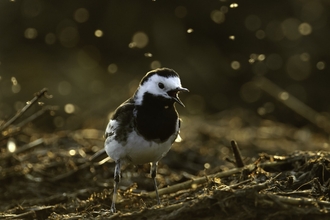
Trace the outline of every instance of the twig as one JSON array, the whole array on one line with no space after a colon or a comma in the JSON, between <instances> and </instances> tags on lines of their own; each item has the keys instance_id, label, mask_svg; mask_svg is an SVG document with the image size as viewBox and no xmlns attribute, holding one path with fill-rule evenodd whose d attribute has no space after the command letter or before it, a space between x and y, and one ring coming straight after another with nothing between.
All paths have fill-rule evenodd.
<instances>
[{"instance_id":1,"label":"twig","mask_svg":"<svg viewBox=\"0 0 330 220\"><path fill-rule=\"evenodd\" d=\"M85 161L85 163L80 164L76 169L68 171L68 172L58 175L50 179L49 180L49 181L54 182L67 178L72 175L79 171L89 167L92 166L100 166L107 162L111 160L111 158L110 157L106 157L103 159L97 162L95 162L96 158L100 156L100 155L104 153L105 155L105 151L104 150L100 150Z\"/></svg>"},{"instance_id":2,"label":"twig","mask_svg":"<svg viewBox=\"0 0 330 220\"><path fill-rule=\"evenodd\" d=\"M91 162L95 162L97 159L101 159L102 160L108 157L105 152L105 150L103 147L102 149L98 151L87 159Z\"/></svg>"},{"instance_id":3,"label":"twig","mask_svg":"<svg viewBox=\"0 0 330 220\"><path fill-rule=\"evenodd\" d=\"M55 206L51 206L52 205L48 206L35 206L23 209L22 211L27 211L19 214L6 214L0 215L0 218L5 217L3 218L10 219L24 219L21 217L25 217L30 216L32 218L36 216L38 211L42 211L55 208Z\"/></svg>"},{"instance_id":4,"label":"twig","mask_svg":"<svg viewBox=\"0 0 330 220\"><path fill-rule=\"evenodd\" d=\"M50 105L46 106L41 109L37 112L32 115L24 120L18 124L17 123L17 127L21 127L25 126L28 123L34 120L45 113L45 112L49 111L53 111L58 110L58 106L48 106Z\"/></svg>"},{"instance_id":5,"label":"twig","mask_svg":"<svg viewBox=\"0 0 330 220\"><path fill-rule=\"evenodd\" d=\"M276 200L278 201L276 202L285 203L291 205L299 205L304 206L306 205L315 206L315 203L324 205L325 207L326 205L329 210L330 206L330 202L326 201L319 200L311 198L297 198L284 196L271 193L267 193L263 195L261 194L258 195L264 198L267 197L275 201Z\"/></svg>"},{"instance_id":6,"label":"twig","mask_svg":"<svg viewBox=\"0 0 330 220\"><path fill-rule=\"evenodd\" d=\"M328 119L324 116L319 113L299 100L295 97L266 78L264 77L258 77L254 79L254 81L259 88L272 96L297 113L314 124L315 125L321 128L328 133L330 133L330 123Z\"/></svg>"},{"instance_id":7,"label":"twig","mask_svg":"<svg viewBox=\"0 0 330 220\"><path fill-rule=\"evenodd\" d=\"M192 188L190 187L194 184L198 184L197 185L205 183L210 179L227 177L237 173L241 173L243 170L247 170L251 171L255 169L255 165L254 164L250 164L240 168L235 168L225 171L214 174L209 175L191 180L190 180L164 188L158 190L159 195L171 194L172 193L182 190ZM153 191L154 192L149 192L141 195L146 197L155 198L157 194ZM275 179L281 174L279 174L274 177L271 180ZM263 164L258 165L262 167ZM245 180L248 182L251 180ZM236 185L232 186L236 188ZM267 183L264 184L268 184L268 181ZM292 160L289 161L292 162Z\"/></svg>"},{"instance_id":8,"label":"twig","mask_svg":"<svg viewBox=\"0 0 330 220\"><path fill-rule=\"evenodd\" d=\"M298 188L293 191L294 192L299 192L299 189L307 185L311 184L315 182L315 180L318 180L315 178L311 180L305 183L304 183L298 187Z\"/></svg>"},{"instance_id":9,"label":"twig","mask_svg":"<svg viewBox=\"0 0 330 220\"><path fill-rule=\"evenodd\" d=\"M283 167L287 167L287 165L292 166L294 165L291 165L299 161L300 161L304 163L308 160L316 157L316 154L310 154L308 155L303 155L305 156L299 155L295 155L291 156L279 161L275 161L269 162L271 161L266 161L261 163L257 163L257 166L265 170L270 171L270 170L283 171ZM288 169L290 168L285 168Z\"/></svg>"},{"instance_id":10,"label":"twig","mask_svg":"<svg viewBox=\"0 0 330 220\"><path fill-rule=\"evenodd\" d=\"M48 88L43 88L43 89L36 93L35 92L34 98L27 102L27 103L21 110L17 112L15 116L13 117L8 121L4 124L0 126L0 131L2 131L14 122L21 116L23 115L23 113L27 111L33 104L37 102L37 100L44 96L48 98L52 97L48 95L46 95L47 89Z\"/></svg>"},{"instance_id":11,"label":"twig","mask_svg":"<svg viewBox=\"0 0 330 220\"><path fill-rule=\"evenodd\" d=\"M244 162L243 162L239 147L238 146L236 141L232 140L231 143L232 148L236 163L236 166L239 168L244 167Z\"/></svg>"},{"instance_id":12,"label":"twig","mask_svg":"<svg viewBox=\"0 0 330 220\"><path fill-rule=\"evenodd\" d=\"M166 188L159 189L158 191L159 195L169 194L172 193L182 190L190 188L193 184L197 184L197 185L205 183L210 179L217 178L221 178L233 175L234 174L239 173L244 169L242 168L234 168L227 171L220 172L215 174L208 175L203 177L195 178L197 179L190 180L177 184L171 186ZM150 193L143 194L141 195L146 197L155 198L156 197L156 193L154 192L148 192Z\"/></svg>"},{"instance_id":13,"label":"twig","mask_svg":"<svg viewBox=\"0 0 330 220\"><path fill-rule=\"evenodd\" d=\"M58 110L58 107L56 106L45 106L40 110L27 118L18 124L9 129L4 132L2 132L3 137L1 138L0 139L4 139L20 131L22 127L44 114L45 112L49 111L53 111Z\"/></svg>"},{"instance_id":14,"label":"twig","mask_svg":"<svg viewBox=\"0 0 330 220\"><path fill-rule=\"evenodd\" d=\"M229 170L194 179L190 180L164 188L158 190L159 195L162 195L174 193L181 190L190 189L193 184L197 184L197 185L205 183L210 179L217 178L221 178L233 175L233 174L240 173L244 170L249 170L251 171L255 169L255 165L254 164L250 164L243 167L238 168L234 168ZM290 158L286 161L273 162L269 163L269 162L258 164L259 167L263 167L264 168L269 166L269 167L281 165L291 163L298 160L302 160L300 156L297 157L291 158ZM258 188L263 189L265 185L269 184L269 182L274 180L278 178L278 176L282 173L279 173L274 177L262 184L254 186L254 187ZM147 197L153 198L157 197L155 192L148 192L141 195ZM230 187L234 188L241 184L241 182L239 183L228 187ZM241 181L244 182L249 182L252 180L248 179L248 180Z\"/></svg>"},{"instance_id":15,"label":"twig","mask_svg":"<svg viewBox=\"0 0 330 220\"><path fill-rule=\"evenodd\" d=\"M146 210L156 210L159 212L173 213L174 211L178 210L183 207L187 205L187 204L181 202L181 203L166 205L168 206L161 206L157 205L150 208L140 209L142 210L126 213L120 213L120 212L113 214L108 218L110 219L114 219L127 217L136 218L137 220L138 216L140 216L146 212ZM166 216L168 217L170 216ZM171 218L167 218L169 219Z\"/></svg>"},{"instance_id":16,"label":"twig","mask_svg":"<svg viewBox=\"0 0 330 220\"><path fill-rule=\"evenodd\" d=\"M31 210L28 211L20 214L5 214L2 216L0 217L3 217L7 219L19 219L23 217L31 216L35 215L35 211Z\"/></svg>"},{"instance_id":17,"label":"twig","mask_svg":"<svg viewBox=\"0 0 330 220\"><path fill-rule=\"evenodd\" d=\"M38 139L27 144L19 148L14 152L13 153L9 153L2 155L1 154L0 160L6 159L12 157L12 156L25 151L33 148L43 143L44 143L44 139L43 138L39 138L41 139Z\"/></svg>"},{"instance_id":18,"label":"twig","mask_svg":"<svg viewBox=\"0 0 330 220\"><path fill-rule=\"evenodd\" d=\"M254 181L252 179L248 179L243 181L236 183L238 184L233 184L229 186L231 189L235 189L237 187L245 184Z\"/></svg>"},{"instance_id":19,"label":"twig","mask_svg":"<svg viewBox=\"0 0 330 220\"><path fill-rule=\"evenodd\" d=\"M312 189L308 189L308 190L295 191L285 192L277 192L277 195L287 196L296 197L307 197L311 195L313 191Z\"/></svg>"}]
</instances>

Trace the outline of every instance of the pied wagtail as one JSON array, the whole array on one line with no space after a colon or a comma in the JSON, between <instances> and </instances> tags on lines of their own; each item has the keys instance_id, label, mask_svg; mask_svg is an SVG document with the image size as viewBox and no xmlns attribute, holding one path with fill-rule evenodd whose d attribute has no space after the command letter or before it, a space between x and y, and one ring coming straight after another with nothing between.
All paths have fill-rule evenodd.
<instances>
[{"instance_id":1,"label":"pied wagtail","mask_svg":"<svg viewBox=\"0 0 330 220\"><path fill-rule=\"evenodd\" d=\"M160 201L157 186L156 177L158 161L167 154L179 133L180 125L180 120L174 104L175 102L184 107L184 105L178 96L179 92L188 92L189 90L181 86L181 82L179 76L174 70L166 68L160 68L148 72L142 79L136 91L133 96L119 106L115 111L107 126L105 134L105 150L109 157L115 161L114 182L114 188L111 211L116 212L115 204L117 196L118 183L121 177L121 164L125 163L140 164L151 163L150 172L154 182L155 190L159 205Z\"/></svg>"}]
</instances>

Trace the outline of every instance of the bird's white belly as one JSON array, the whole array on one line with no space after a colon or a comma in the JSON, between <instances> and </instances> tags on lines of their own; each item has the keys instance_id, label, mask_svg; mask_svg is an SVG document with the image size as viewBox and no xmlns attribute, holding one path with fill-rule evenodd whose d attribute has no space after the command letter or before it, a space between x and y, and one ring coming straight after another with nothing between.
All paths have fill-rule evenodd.
<instances>
[{"instance_id":1,"label":"bird's white belly","mask_svg":"<svg viewBox=\"0 0 330 220\"><path fill-rule=\"evenodd\" d=\"M152 162L156 162L160 160L169 151L174 140L177 134L171 136L168 140L162 143L158 143L153 141L148 141L139 135L134 131L129 135L129 136L125 144L121 144L117 142L114 138L114 136L108 137L105 143L105 149L108 155L115 161L120 160L130 162L134 164L142 164Z\"/></svg>"},{"instance_id":2,"label":"bird's white belly","mask_svg":"<svg viewBox=\"0 0 330 220\"><path fill-rule=\"evenodd\" d=\"M153 141L146 141L145 139L138 135L137 135L135 131L128 139L128 142L126 146L128 150L128 154L127 155L134 164L142 164L150 162L156 162L166 155L166 153L170 150L172 142L173 142L171 137L165 142L161 143L157 143Z\"/></svg>"}]
</instances>

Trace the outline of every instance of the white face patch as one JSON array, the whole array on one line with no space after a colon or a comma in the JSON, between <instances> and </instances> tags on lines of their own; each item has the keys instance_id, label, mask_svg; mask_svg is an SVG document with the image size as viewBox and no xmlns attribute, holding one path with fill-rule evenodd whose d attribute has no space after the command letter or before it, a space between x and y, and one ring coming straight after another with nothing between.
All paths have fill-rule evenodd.
<instances>
[{"instance_id":1,"label":"white face patch","mask_svg":"<svg viewBox=\"0 0 330 220\"><path fill-rule=\"evenodd\" d=\"M151 76L148 81L144 82L143 85L140 85L135 96L135 104L137 105L141 105L142 103L143 95L147 92L156 96L162 96L167 98L171 98L167 93L167 92L178 88L181 87L181 82L179 78L174 76L170 77L163 77L156 74L156 75ZM162 83L164 88L161 88L158 83Z\"/></svg>"}]
</instances>

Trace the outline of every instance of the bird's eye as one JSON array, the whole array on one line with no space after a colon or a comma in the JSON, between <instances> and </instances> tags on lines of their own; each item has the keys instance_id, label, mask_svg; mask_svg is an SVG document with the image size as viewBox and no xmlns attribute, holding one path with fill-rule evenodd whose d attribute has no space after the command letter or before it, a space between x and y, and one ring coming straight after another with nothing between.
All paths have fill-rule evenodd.
<instances>
[{"instance_id":1,"label":"bird's eye","mask_svg":"<svg viewBox=\"0 0 330 220\"><path fill-rule=\"evenodd\" d=\"M163 83L158 83L158 85L160 89L164 89L164 87L165 87Z\"/></svg>"}]
</instances>

